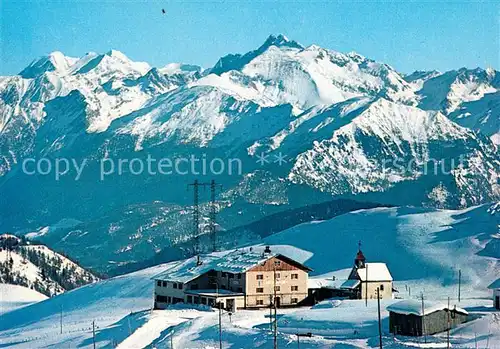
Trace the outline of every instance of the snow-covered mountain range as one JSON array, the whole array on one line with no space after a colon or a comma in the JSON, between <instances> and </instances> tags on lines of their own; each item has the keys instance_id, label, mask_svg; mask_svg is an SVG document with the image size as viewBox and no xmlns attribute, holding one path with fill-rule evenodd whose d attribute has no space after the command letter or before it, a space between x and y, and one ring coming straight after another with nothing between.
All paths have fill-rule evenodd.
<instances>
[{"instance_id":1,"label":"snow-covered mountain range","mask_svg":"<svg viewBox=\"0 0 500 349\"><path fill-rule=\"evenodd\" d=\"M91 255L96 246L87 241L98 241L117 257L97 264L120 263L147 258L168 244L186 241L190 233L188 205L192 203L192 194L186 191L186 185L199 176L138 176L128 173L99 182L99 158L187 157L238 158L243 162L242 174L210 176L223 184L218 217L222 230L246 224L269 214L342 196L359 200L394 204L458 208L499 200L500 72L490 69L462 69L443 73L432 71L404 75L390 66L353 53L346 54L315 46L304 47L282 35L272 35L260 47L247 53L225 55L211 69L185 64L169 64L162 68L154 68L145 63L133 61L114 49L106 54L89 53L80 58L69 58L58 52L36 60L16 76L0 77L0 189L4 200L0 200L0 231L22 232L57 231L62 251L79 244ZM79 182L67 175L57 181L47 175L26 176L20 169L25 157L89 159L89 163ZM260 164L255 161L262 155L272 158L282 153L286 160L279 166L273 161ZM51 239L49 232L40 239ZM209 209L202 204L202 213Z\"/></svg>"}]
</instances>

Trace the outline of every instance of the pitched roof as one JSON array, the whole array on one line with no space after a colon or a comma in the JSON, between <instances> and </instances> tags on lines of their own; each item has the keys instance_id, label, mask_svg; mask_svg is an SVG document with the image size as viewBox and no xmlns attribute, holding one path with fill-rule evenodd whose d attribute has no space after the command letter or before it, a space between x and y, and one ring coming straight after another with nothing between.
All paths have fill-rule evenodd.
<instances>
[{"instance_id":1,"label":"pitched roof","mask_svg":"<svg viewBox=\"0 0 500 349\"><path fill-rule=\"evenodd\" d=\"M235 251L200 255L201 265L197 265L198 257L192 257L181 262L153 277L154 280L181 282L185 283L195 279L208 271L213 270L231 273L243 273L256 266L263 263L273 257L279 258L296 265L306 270L312 270L307 267L297 262L290 258L280 254L264 254L255 252L240 250L233 250Z\"/></svg>"},{"instance_id":2,"label":"pitched roof","mask_svg":"<svg viewBox=\"0 0 500 349\"><path fill-rule=\"evenodd\" d=\"M449 307L443 303L440 303L429 301L424 302L424 309L422 312L422 305L421 301L411 300L404 300L393 304L387 307L386 309L391 312L400 314L409 315L411 314L419 316L426 315L433 313L437 311L450 309L468 315L467 311L461 308L455 306Z\"/></svg>"},{"instance_id":3,"label":"pitched roof","mask_svg":"<svg viewBox=\"0 0 500 349\"><path fill-rule=\"evenodd\" d=\"M392 281L393 279L385 263L365 263L365 268L358 268L357 271L358 276L361 281Z\"/></svg>"},{"instance_id":4,"label":"pitched roof","mask_svg":"<svg viewBox=\"0 0 500 349\"><path fill-rule=\"evenodd\" d=\"M221 257L212 255L200 255L201 264L198 266L198 257L196 256L187 259L178 263L159 274L155 275L152 279L156 280L180 282L184 283L188 282L213 269L214 263Z\"/></svg>"}]
</instances>

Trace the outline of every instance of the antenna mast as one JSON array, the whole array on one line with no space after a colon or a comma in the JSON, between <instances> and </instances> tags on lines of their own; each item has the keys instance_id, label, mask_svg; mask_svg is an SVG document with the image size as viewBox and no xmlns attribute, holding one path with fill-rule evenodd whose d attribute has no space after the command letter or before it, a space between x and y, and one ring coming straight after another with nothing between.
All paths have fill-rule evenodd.
<instances>
[{"instance_id":1,"label":"antenna mast","mask_svg":"<svg viewBox=\"0 0 500 349\"><path fill-rule=\"evenodd\" d=\"M212 180L210 184L211 194L211 198L210 221L210 232L212 244L212 250L213 252L217 251L217 243L216 228L217 230L216 223L216 216L217 212L216 205L216 192L218 186L221 190L222 189L222 185L218 185L215 181L216 180Z\"/></svg>"},{"instance_id":2,"label":"antenna mast","mask_svg":"<svg viewBox=\"0 0 500 349\"><path fill-rule=\"evenodd\" d=\"M197 179L194 182L188 185L188 187L192 186L194 194L193 201L193 230L192 237L194 241L193 255L197 255L200 251L200 241L199 243L200 230L199 226L200 222L199 199L199 187L207 188L205 187L210 185L211 194L211 198L209 218L209 233L211 238L212 246L212 251L217 251L216 228L216 216L217 212L216 205L216 194L217 188L221 189L223 185L217 184L214 179L209 183L200 183Z\"/></svg>"}]
</instances>

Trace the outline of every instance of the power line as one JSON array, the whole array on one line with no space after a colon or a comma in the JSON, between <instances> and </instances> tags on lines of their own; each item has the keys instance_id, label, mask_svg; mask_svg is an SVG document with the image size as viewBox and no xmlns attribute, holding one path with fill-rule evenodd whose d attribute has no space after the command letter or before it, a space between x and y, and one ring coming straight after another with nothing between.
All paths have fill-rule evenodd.
<instances>
[{"instance_id":1,"label":"power line","mask_svg":"<svg viewBox=\"0 0 500 349\"><path fill-rule=\"evenodd\" d=\"M213 180L203 183L196 180L192 183L188 184L188 188L193 186L193 226L192 239L194 240L193 255L199 254L200 250L199 242L200 230L199 226L200 224L199 197L199 188L201 187L205 188L209 186L211 191L210 200L209 227L209 232L211 240L213 252L217 251L217 243L216 232L217 228L216 219L217 212L216 201L216 194L217 188L221 189L222 185L218 184Z\"/></svg>"}]
</instances>

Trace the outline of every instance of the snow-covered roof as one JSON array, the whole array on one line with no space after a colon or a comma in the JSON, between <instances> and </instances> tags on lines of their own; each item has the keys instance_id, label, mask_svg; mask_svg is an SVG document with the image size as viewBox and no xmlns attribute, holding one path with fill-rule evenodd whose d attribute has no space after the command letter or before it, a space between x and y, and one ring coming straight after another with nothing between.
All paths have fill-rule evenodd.
<instances>
[{"instance_id":1,"label":"snow-covered roof","mask_svg":"<svg viewBox=\"0 0 500 349\"><path fill-rule=\"evenodd\" d=\"M360 281L358 280L354 280L354 279L352 280L346 280L340 287L340 288L345 289L353 289L357 287L360 283Z\"/></svg>"},{"instance_id":2,"label":"snow-covered roof","mask_svg":"<svg viewBox=\"0 0 500 349\"><path fill-rule=\"evenodd\" d=\"M388 311L395 313L407 315L411 314L419 316L431 314L431 313L442 310L447 310L448 308L447 304L428 301L424 301L424 311L422 311L422 302L415 300L404 300L393 304L387 307ZM450 309L467 315L469 313L467 311L461 308L454 306L450 306Z\"/></svg>"},{"instance_id":3,"label":"snow-covered roof","mask_svg":"<svg viewBox=\"0 0 500 349\"><path fill-rule=\"evenodd\" d=\"M308 278L308 288L311 289L327 288L332 289L336 289L341 285L344 280L340 280L338 279L334 280L331 278L316 278L312 277L314 278Z\"/></svg>"},{"instance_id":4,"label":"snow-covered roof","mask_svg":"<svg viewBox=\"0 0 500 349\"><path fill-rule=\"evenodd\" d=\"M232 273L243 273L256 266L263 263L273 257L283 259L301 266L306 269L310 269L282 254L266 254L243 250L236 250L225 254L223 253L200 255L199 259L200 265L198 262L198 257L192 257L184 261L153 277L153 279L157 280L181 282L185 283L194 279L211 270Z\"/></svg>"},{"instance_id":5,"label":"snow-covered roof","mask_svg":"<svg viewBox=\"0 0 500 349\"><path fill-rule=\"evenodd\" d=\"M385 263L365 263L366 268L358 268L357 271L359 277L361 281L392 281L393 279Z\"/></svg>"},{"instance_id":6,"label":"snow-covered roof","mask_svg":"<svg viewBox=\"0 0 500 349\"><path fill-rule=\"evenodd\" d=\"M212 255L203 255L199 257L200 264L198 264L198 257L196 256L185 260L179 263L152 278L155 280L172 281L185 283L190 281L211 270L215 268L214 267L215 263L220 257Z\"/></svg>"},{"instance_id":7,"label":"snow-covered roof","mask_svg":"<svg viewBox=\"0 0 500 349\"><path fill-rule=\"evenodd\" d=\"M263 263L269 259L278 256L277 254L265 254L240 250L242 251L236 250L219 259L216 263L214 269L220 271L232 273L241 273L245 272L255 266Z\"/></svg>"}]
</instances>

